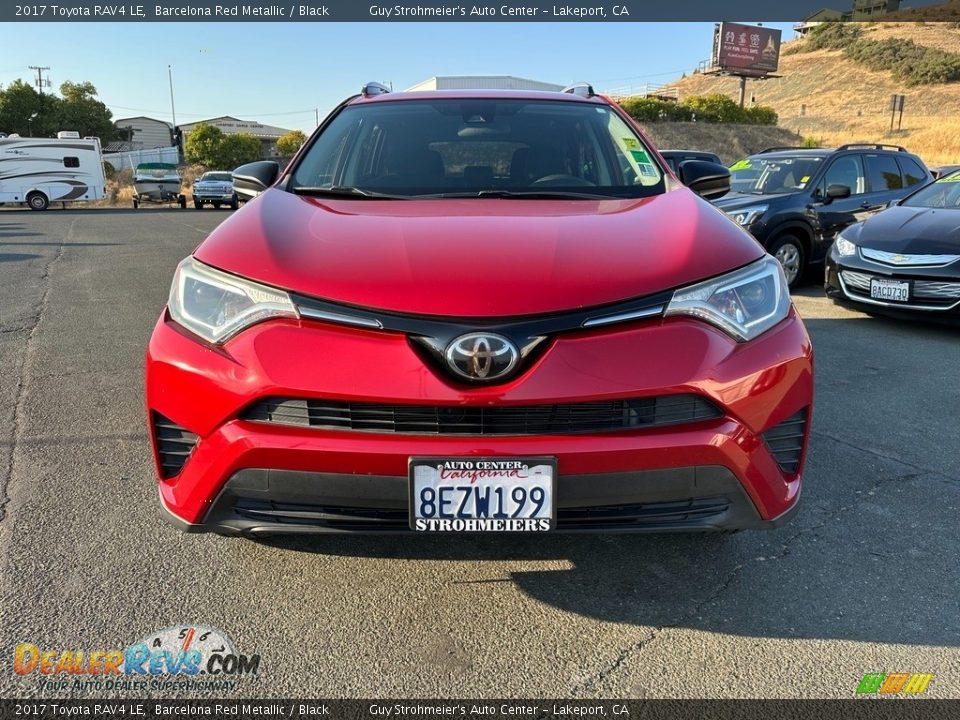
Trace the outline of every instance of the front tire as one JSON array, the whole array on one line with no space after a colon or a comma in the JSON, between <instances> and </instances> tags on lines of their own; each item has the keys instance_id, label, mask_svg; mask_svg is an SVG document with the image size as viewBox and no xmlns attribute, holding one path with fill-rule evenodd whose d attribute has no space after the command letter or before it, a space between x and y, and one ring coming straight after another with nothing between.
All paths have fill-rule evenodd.
<instances>
[{"instance_id":1,"label":"front tire","mask_svg":"<svg viewBox=\"0 0 960 720\"><path fill-rule=\"evenodd\" d=\"M237 196L234 196L231 200L229 204L229 206L233 211L237 210L239 206L239 202Z\"/></svg>"},{"instance_id":2,"label":"front tire","mask_svg":"<svg viewBox=\"0 0 960 720\"><path fill-rule=\"evenodd\" d=\"M803 277L806 265L806 253L802 243L795 235L785 235L779 237L770 244L768 252L781 263L789 288L793 289L797 286Z\"/></svg>"},{"instance_id":3,"label":"front tire","mask_svg":"<svg viewBox=\"0 0 960 720\"><path fill-rule=\"evenodd\" d=\"M203 204L201 201L197 200L193 200L193 205L195 209L201 209L203 208Z\"/></svg>"},{"instance_id":4,"label":"front tire","mask_svg":"<svg viewBox=\"0 0 960 720\"><path fill-rule=\"evenodd\" d=\"M41 192L33 192L27 196L26 201L31 210L40 211L46 210L49 205L49 201L46 195Z\"/></svg>"}]
</instances>

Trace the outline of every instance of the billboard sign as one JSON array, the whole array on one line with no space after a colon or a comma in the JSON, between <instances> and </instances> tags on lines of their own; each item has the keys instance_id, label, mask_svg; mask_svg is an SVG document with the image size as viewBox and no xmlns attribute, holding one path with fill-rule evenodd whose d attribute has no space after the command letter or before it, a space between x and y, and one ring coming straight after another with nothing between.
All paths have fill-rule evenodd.
<instances>
[{"instance_id":1,"label":"billboard sign","mask_svg":"<svg viewBox=\"0 0 960 720\"><path fill-rule=\"evenodd\" d=\"M778 29L727 22L716 24L714 43L713 67L735 74L754 76L762 76L776 71L778 67L782 32Z\"/></svg>"}]
</instances>

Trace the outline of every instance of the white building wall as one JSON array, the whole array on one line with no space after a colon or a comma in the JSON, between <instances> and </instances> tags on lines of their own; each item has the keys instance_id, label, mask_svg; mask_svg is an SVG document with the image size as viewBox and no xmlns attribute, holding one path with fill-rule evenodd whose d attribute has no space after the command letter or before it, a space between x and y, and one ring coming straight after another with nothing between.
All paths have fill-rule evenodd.
<instances>
[{"instance_id":1,"label":"white building wall","mask_svg":"<svg viewBox=\"0 0 960 720\"><path fill-rule=\"evenodd\" d=\"M558 91L563 89L563 85L510 76L494 75L478 75L476 76L439 76L428 79L406 89L410 91L448 90L521 90L544 91Z\"/></svg>"},{"instance_id":2,"label":"white building wall","mask_svg":"<svg viewBox=\"0 0 960 720\"><path fill-rule=\"evenodd\" d=\"M167 123L149 118L138 117L115 120L115 127L120 128L132 127L134 131L131 140L135 147L145 149L167 147L171 145L171 128Z\"/></svg>"}]
</instances>

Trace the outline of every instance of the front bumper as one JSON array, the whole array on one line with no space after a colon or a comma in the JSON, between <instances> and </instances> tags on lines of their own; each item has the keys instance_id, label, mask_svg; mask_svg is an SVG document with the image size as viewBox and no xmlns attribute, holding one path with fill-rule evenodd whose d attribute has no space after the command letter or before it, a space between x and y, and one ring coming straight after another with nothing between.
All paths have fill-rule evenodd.
<instances>
[{"instance_id":1,"label":"front bumper","mask_svg":"<svg viewBox=\"0 0 960 720\"><path fill-rule=\"evenodd\" d=\"M267 322L244 331L221 349L203 345L164 316L157 323L147 354L147 400L162 502L169 519L184 530L233 533L406 531L407 525L407 469L410 456L555 456L558 462L558 531L640 531L763 527L782 521L797 507L812 403L812 348L799 317L793 311L787 320L751 343L738 344L711 326L678 317L556 337L520 376L497 386L464 387L428 366L403 334L347 328L304 319ZM293 426L249 420L245 410L267 397L285 396L326 400L459 407L497 407L683 395L703 396L721 410L718 416L677 425L594 433L484 436L410 434ZM792 423L797 429L795 463L778 464L776 432ZM158 453L157 433L169 438L174 431L185 449L176 468Z\"/></svg>"},{"instance_id":2,"label":"front bumper","mask_svg":"<svg viewBox=\"0 0 960 720\"><path fill-rule=\"evenodd\" d=\"M194 189L192 196L195 200L204 201L223 201L230 202L235 196L233 191L226 191L222 192L218 191L206 191Z\"/></svg>"},{"instance_id":3,"label":"front bumper","mask_svg":"<svg viewBox=\"0 0 960 720\"><path fill-rule=\"evenodd\" d=\"M914 317L923 316L929 319L953 324L960 321L960 269L951 267L895 267L864 258L858 253L841 257L833 246L829 252L826 263L824 288L827 296L840 305L853 309L897 317ZM870 282L872 278L904 281L910 284L910 300L906 302L886 301L870 297Z\"/></svg>"}]
</instances>

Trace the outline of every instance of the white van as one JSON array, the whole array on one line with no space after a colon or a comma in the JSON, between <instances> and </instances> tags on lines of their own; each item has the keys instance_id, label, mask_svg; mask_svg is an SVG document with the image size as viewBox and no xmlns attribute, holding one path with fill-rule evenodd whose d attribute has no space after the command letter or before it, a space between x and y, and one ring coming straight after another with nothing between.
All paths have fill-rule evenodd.
<instances>
[{"instance_id":1,"label":"white van","mask_svg":"<svg viewBox=\"0 0 960 720\"><path fill-rule=\"evenodd\" d=\"M100 143L97 138L35 138L7 137L0 139L0 203L23 203L35 210L45 210L51 202L66 202L102 199L105 195L105 181Z\"/></svg>"}]
</instances>

